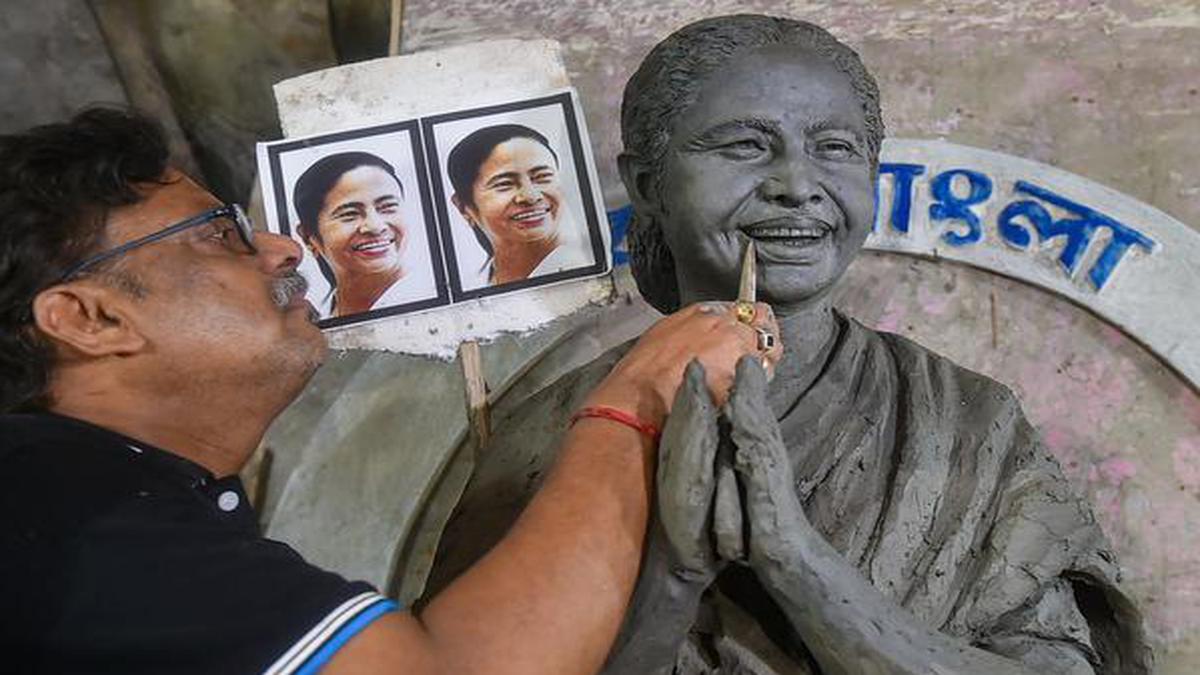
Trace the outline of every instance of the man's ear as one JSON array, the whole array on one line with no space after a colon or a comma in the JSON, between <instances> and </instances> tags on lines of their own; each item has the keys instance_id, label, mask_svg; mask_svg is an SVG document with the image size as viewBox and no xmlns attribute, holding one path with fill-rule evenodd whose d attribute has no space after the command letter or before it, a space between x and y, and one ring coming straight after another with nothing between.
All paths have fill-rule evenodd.
<instances>
[{"instance_id":1,"label":"man's ear","mask_svg":"<svg viewBox=\"0 0 1200 675\"><path fill-rule=\"evenodd\" d=\"M620 175L635 211L649 215L660 215L660 206L655 183L657 179L657 173L646 160L636 153L626 151L621 153L617 158Z\"/></svg>"},{"instance_id":2,"label":"man's ear","mask_svg":"<svg viewBox=\"0 0 1200 675\"><path fill-rule=\"evenodd\" d=\"M145 348L147 339L137 329L127 308L136 300L121 290L93 283L65 283L44 290L35 297L33 304L33 315L36 326L44 334L67 349L89 357L96 357L133 354Z\"/></svg>"}]
</instances>

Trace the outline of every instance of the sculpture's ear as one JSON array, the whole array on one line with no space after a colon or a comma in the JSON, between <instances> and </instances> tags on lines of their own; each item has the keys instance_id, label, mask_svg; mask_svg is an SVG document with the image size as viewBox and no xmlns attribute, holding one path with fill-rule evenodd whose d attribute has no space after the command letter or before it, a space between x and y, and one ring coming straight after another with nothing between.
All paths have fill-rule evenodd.
<instances>
[{"instance_id":1,"label":"sculpture's ear","mask_svg":"<svg viewBox=\"0 0 1200 675\"><path fill-rule=\"evenodd\" d=\"M626 151L621 153L618 157L618 166L620 175L635 211L641 213L652 216L658 215L661 209L655 185L657 178L656 172L644 158L635 153Z\"/></svg>"}]
</instances>

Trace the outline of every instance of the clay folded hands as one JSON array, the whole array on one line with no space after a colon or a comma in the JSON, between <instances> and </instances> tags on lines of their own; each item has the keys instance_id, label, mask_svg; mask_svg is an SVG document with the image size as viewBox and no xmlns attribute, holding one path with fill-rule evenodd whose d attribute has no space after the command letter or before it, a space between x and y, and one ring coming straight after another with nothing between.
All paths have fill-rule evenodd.
<instances>
[{"instance_id":1,"label":"clay folded hands","mask_svg":"<svg viewBox=\"0 0 1200 675\"><path fill-rule=\"evenodd\" d=\"M767 375L757 360L748 357L739 362L728 402L718 411L705 385L704 368L697 362L690 363L663 432L657 477L658 513L673 573L684 581L705 586L729 563L748 564L760 574L771 573L790 563L789 543L800 530L820 537L807 521L795 489L791 464L777 422L767 401Z\"/></svg>"}]
</instances>

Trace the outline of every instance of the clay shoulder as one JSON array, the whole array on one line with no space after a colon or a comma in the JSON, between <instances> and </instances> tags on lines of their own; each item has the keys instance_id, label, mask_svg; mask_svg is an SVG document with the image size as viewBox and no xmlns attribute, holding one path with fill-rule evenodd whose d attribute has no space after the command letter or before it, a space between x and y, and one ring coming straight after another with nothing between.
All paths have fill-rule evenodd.
<instances>
[{"instance_id":1,"label":"clay shoulder","mask_svg":"<svg viewBox=\"0 0 1200 675\"><path fill-rule=\"evenodd\" d=\"M1023 414L1018 397L1010 387L988 376L970 369L909 338L893 333L858 326L886 349L895 366L897 376L905 390L914 396L927 397L958 408L966 408L978 412L992 411L997 414Z\"/></svg>"}]
</instances>

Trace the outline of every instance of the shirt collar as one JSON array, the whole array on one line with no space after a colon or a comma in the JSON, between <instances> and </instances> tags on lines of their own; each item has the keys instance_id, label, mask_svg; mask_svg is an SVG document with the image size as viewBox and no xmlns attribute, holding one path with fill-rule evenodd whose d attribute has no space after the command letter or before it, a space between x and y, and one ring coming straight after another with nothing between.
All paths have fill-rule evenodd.
<instances>
[{"instance_id":1,"label":"shirt collar","mask_svg":"<svg viewBox=\"0 0 1200 675\"><path fill-rule=\"evenodd\" d=\"M90 435L99 440L103 439L109 446L119 446L122 451L173 474L186 478L191 486L195 487L204 485L214 480L214 475L206 468L180 455L83 420L51 412L42 412L38 414L52 419L62 425Z\"/></svg>"}]
</instances>

